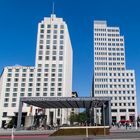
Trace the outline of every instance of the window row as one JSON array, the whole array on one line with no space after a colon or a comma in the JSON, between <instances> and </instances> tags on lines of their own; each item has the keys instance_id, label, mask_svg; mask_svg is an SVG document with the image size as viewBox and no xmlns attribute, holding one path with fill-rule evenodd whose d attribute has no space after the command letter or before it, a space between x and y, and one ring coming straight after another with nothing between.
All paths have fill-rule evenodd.
<instances>
[{"instance_id":1,"label":"window row","mask_svg":"<svg viewBox=\"0 0 140 140\"><path fill-rule=\"evenodd\" d=\"M52 49L56 50L58 47L57 45L53 45L52 48ZM50 45L46 45L46 49L48 50L51 49L51 46ZM41 50L45 47L43 45L39 45L39 49ZM62 45L60 45L59 48L59 50L63 50L64 46Z\"/></svg>"},{"instance_id":2,"label":"window row","mask_svg":"<svg viewBox=\"0 0 140 140\"><path fill-rule=\"evenodd\" d=\"M58 60L56 56L52 56L51 59L49 56L45 56L45 60L52 60L53 61ZM43 56L38 56L38 60L43 60ZM63 61L63 56L59 56L59 61Z\"/></svg>"},{"instance_id":3,"label":"window row","mask_svg":"<svg viewBox=\"0 0 140 140\"><path fill-rule=\"evenodd\" d=\"M47 31L47 34L53 33L54 34L61 33L59 34L64 34L64 30L62 28L61 30L53 29L55 30L51 29L47 29L46 33ZM43 30L42 28L40 31L40 34L44 34L45 32L44 28Z\"/></svg>"},{"instance_id":4,"label":"window row","mask_svg":"<svg viewBox=\"0 0 140 140\"><path fill-rule=\"evenodd\" d=\"M134 94L134 90L114 90L116 91L112 90L110 91L104 90L95 90L95 94Z\"/></svg>"},{"instance_id":5,"label":"window row","mask_svg":"<svg viewBox=\"0 0 140 140\"><path fill-rule=\"evenodd\" d=\"M51 25L53 24L47 24L46 28L47 26L47 28L51 28L58 29L56 28L64 29L64 25L63 24L61 25L55 24ZM41 26L41 28L45 28L45 25L46 24L41 24L40 28Z\"/></svg>"},{"instance_id":6,"label":"window row","mask_svg":"<svg viewBox=\"0 0 140 140\"><path fill-rule=\"evenodd\" d=\"M135 106L135 103L111 103L111 106Z\"/></svg>"},{"instance_id":7,"label":"window row","mask_svg":"<svg viewBox=\"0 0 140 140\"><path fill-rule=\"evenodd\" d=\"M115 85L111 84L95 84L95 88L134 88L134 85L133 84L129 85L119 85L115 84L117 85L113 84Z\"/></svg>"},{"instance_id":8,"label":"window row","mask_svg":"<svg viewBox=\"0 0 140 140\"><path fill-rule=\"evenodd\" d=\"M14 69L16 70L14 71L17 72L21 72L19 71L26 72L29 70L31 71L29 72L34 72L34 69L29 68L23 69L18 68L20 69L15 69L16 68L12 69L13 68L8 68L8 72L13 72Z\"/></svg>"}]
</instances>

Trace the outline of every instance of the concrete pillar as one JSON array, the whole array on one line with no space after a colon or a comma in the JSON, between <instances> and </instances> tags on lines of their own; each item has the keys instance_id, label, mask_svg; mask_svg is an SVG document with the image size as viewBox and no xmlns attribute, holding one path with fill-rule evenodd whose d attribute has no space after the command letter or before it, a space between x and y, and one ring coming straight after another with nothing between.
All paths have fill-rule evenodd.
<instances>
[{"instance_id":1,"label":"concrete pillar","mask_svg":"<svg viewBox=\"0 0 140 140\"><path fill-rule=\"evenodd\" d=\"M103 104L101 107L101 125L102 125L105 126L103 125L107 126L111 126L112 121L111 110L111 101L106 101L108 102L104 103Z\"/></svg>"},{"instance_id":2,"label":"concrete pillar","mask_svg":"<svg viewBox=\"0 0 140 140\"><path fill-rule=\"evenodd\" d=\"M23 102L22 102L20 98L19 104L18 115L17 126L17 130L19 130L21 126L22 113Z\"/></svg>"},{"instance_id":3,"label":"concrete pillar","mask_svg":"<svg viewBox=\"0 0 140 140\"><path fill-rule=\"evenodd\" d=\"M62 112L62 107L60 111L61 115L61 124L60 125L64 124L63 123Z\"/></svg>"},{"instance_id":4,"label":"concrete pillar","mask_svg":"<svg viewBox=\"0 0 140 140\"><path fill-rule=\"evenodd\" d=\"M105 115L105 125L107 126L111 126L112 121L111 110L111 102L109 101L107 101L104 107Z\"/></svg>"},{"instance_id":5,"label":"concrete pillar","mask_svg":"<svg viewBox=\"0 0 140 140\"><path fill-rule=\"evenodd\" d=\"M100 112L101 116L100 115L101 120L101 124L103 127L104 123L104 118L103 120L104 112L103 106L102 104Z\"/></svg>"}]
</instances>

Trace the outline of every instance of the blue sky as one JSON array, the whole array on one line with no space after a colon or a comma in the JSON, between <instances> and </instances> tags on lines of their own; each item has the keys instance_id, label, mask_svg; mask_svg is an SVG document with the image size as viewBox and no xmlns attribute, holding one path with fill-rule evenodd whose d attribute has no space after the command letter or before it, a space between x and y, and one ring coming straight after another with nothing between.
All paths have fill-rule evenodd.
<instances>
[{"instance_id":1,"label":"blue sky","mask_svg":"<svg viewBox=\"0 0 140 140\"><path fill-rule=\"evenodd\" d=\"M92 80L93 70L93 20L107 20L108 25L113 26L119 26L121 33L125 37L126 55L126 59L127 69L134 69L136 73L137 90L138 108L140 108L140 103L139 104L140 96L140 34L140 1L138 0L87 0L53 0L55 3L55 12L56 16L61 17L67 22L70 34L73 50L74 57L73 70L73 91L77 91L80 96L89 96L91 91ZM37 24L46 16L50 16L52 9L52 0L1 0L0 3L0 72L2 71L3 67L16 64L33 66L35 62L36 36L37 36Z\"/></svg>"}]
</instances>

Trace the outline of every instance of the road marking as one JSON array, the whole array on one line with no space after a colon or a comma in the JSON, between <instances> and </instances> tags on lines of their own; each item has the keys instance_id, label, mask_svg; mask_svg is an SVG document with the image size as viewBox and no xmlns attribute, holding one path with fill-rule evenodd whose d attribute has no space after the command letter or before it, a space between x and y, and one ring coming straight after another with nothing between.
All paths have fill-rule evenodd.
<instances>
[{"instance_id":1,"label":"road marking","mask_svg":"<svg viewBox=\"0 0 140 140\"><path fill-rule=\"evenodd\" d=\"M16 135L16 136L13 137L16 138L22 138L20 139L27 138L47 138L49 136L47 135L31 135L23 136L25 135L20 136ZM11 138L11 136L0 136L0 139L4 139Z\"/></svg>"},{"instance_id":2,"label":"road marking","mask_svg":"<svg viewBox=\"0 0 140 140\"><path fill-rule=\"evenodd\" d=\"M116 139L110 138L112 139L108 138L110 139L98 139L101 140L140 140L140 138L128 138L126 139L127 138L122 139L124 138L120 139L121 138Z\"/></svg>"}]
</instances>

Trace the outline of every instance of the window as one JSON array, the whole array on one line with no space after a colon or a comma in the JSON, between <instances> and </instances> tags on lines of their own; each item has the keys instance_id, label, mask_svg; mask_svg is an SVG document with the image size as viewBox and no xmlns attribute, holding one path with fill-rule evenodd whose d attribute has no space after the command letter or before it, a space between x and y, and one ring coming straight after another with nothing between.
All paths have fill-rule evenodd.
<instances>
[{"instance_id":1,"label":"window","mask_svg":"<svg viewBox=\"0 0 140 140\"><path fill-rule=\"evenodd\" d=\"M51 87L51 91L54 91L56 89L52 88Z\"/></svg>"},{"instance_id":2,"label":"window","mask_svg":"<svg viewBox=\"0 0 140 140\"><path fill-rule=\"evenodd\" d=\"M58 88L58 91L62 91L62 88Z\"/></svg>"},{"instance_id":3,"label":"window","mask_svg":"<svg viewBox=\"0 0 140 140\"><path fill-rule=\"evenodd\" d=\"M40 93L36 93L36 96L40 96Z\"/></svg>"},{"instance_id":4,"label":"window","mask_svg":"<svg viewBox=\"0 0 140 140\"><path fill-rule=\"evenodd\" d=\"M61 44L60 46L60 50L63 50L63 46Z\"/></svg>"},{"instance_id":5,"label":"window","mask_svg":"<svg viewBox=\"0 0 140 140\"><path fill-rule=\"evenodd\" d=\"M53 45L53 49L56 49L56 45Z\"/></svg>"},{"instance_id":6,"label":"window","mask_svg":"<svg viewBox=\"0 0 140 140\"><path fill-rule=\"evenodd\" d=\"M55 33L53 34L57 34L57 30L52 31Z\"/></svg>"},{"instance_id":7,"label":"window","mask_svg":"<svg viewBox=\"0 0 140 140\"><path fill-rule=\"evenodd\" d=\"M48 86L48 83L44 83L44 86Z\"/></svg>"},{"instance_id":8,"label":"window","mask_svg":"<svg viewBox=\"0 0 140 140\"><path fill-rule=\"evenodd\" d=\"M43 96L47 96L47 93L43 93Z\"/></svg>"},{"instance_id":9,"label":"window","mask_svg":"<svg viewBox=\"0 0 140 140\"><path fill-rule=\"evenodd\" d=\"M63 57L61 56L59 56L59 60L62 61L63 59Z\"/></svg>"},{"instance_id":10,"label":"window","mask_svg":"<svg viewBox=\"0 0 140 140\"><path fill-rule=\"evenodd\" d=\"M62 94L58 92L58 96L62 96Z\"/></svg>"},{"instance_id":11,"label":"window","mask_svg":"<svg viewBox=\"0 0 140 140\"><path fill-rule=\"evenodd\" d=\"M41 45L40 44L39 49L43 49L43 45Z\"/></svg>"},{"instance_id":12,"label":"window","mask_svg":"<svg viewBox=\"0 0 140 140\"><path fill-rule=\"evenodd\" d=\"M22 82L25 82L27 80L24 78L22 78Z\"/></svg>"},{"instance_id":13,"label":"window","mask_svg":"<svg viewBox=\"0 0 140 140\"><path fill-rule=\"evenodd\" d=\"M50 35L47 35L47 39L50 39Z\"/></svg>"},{"instance_id":14,"label":"window","mask_svg":"<svg viewBox=\"0 0 140 140\"><path fill-rule=\"evenodd\" d=\"M40 35L40 38L43 39L44 37L44 35Z\"/></svg>"},{"instance_id":15,"label":"window","mask_svg":"<svg viewBox=\"0 0 140 140\"><path fill-rule=\"evenodd\" d=\"M53 39L57 39L57 35L55 35L54 34Z\"/></svg>"},{"instance_id":16,"label":"window","mask_svg":"<svg viewBox=\"0 0 140 140\"><path fill-rule=\"evenodd\" d=\"M57 70L60 72L62 72L62 69Z\"/></svg>"},{"instance_id":17,"label":"window","mask_svg":"<svg viewBox=\"0 0 140 140\"><path fill-rule=\"evenodd\" d=\"M18 78L15 78L14 81L17 82L18 82Z\"/></svg>"},{"instance_id":18,"label":"window","mask_svg":"<svg viewBox=\"0 0 140 140\"><path fill-rule=\"evenodd\" d=\"M58 77L62 77L62 73L60 73L59 72Z\"/></svg>"},{"instance_id":19,"label":"window","mask_svg":"<svg viewBox=\"0 0 140 140\"><path fill-rule=\"evenodd\" d=\"M57 44L57 40L53 40L53 44Z\"/></svg>"},{"instance_id":20,"label":"window","mask_svg":"<svg viewBox=\"0 0 140 140\"><path fill-rule=\"evenodd\" d=\"M60 44L63 44L65 42L62 40L60 40Z\"/></svg>"},{"instance_id":21,"label":"window","mask_svg":"<svg viewBox=\"0 0 140 140\"><path fill-rule=\"evenodd\" d=\"M16 98L12 98L12 102L16 102Z\"/></svg>"},{"instance_id":22,"label":"window","mask_svg":"<svg viewBox=\"0 0 140 140\"><path fill-rule=\"evenodd\" d=\"M8 73L7 77L11 77L13 75L10 73Z\"/></svg>"},{"instance_id":23,"label":"window","mask_svg":"<svg viewBox=\"0 0 140 140\"><path fill-rule=\"evenodd\" d=\"M126 112L126 109L120 109L120 112Z\"/></svg>"},{"instance_id":24,"label":"window","mask_svg":"<svg viewBox=\"0 0 140 140\"><path fill-rule=\"evenodd\" d=\"M32 96L32 93L28 93L28 96Z\"/></svg>"},{"instance_id":25,"label":"window","mask_svg":"<svg viewBox=\"0 0 140 140\"><path fill-rule=\"evenodd\" d=\"M50 46L48 45L46 45L46 49L50 49Z\"/></svg>"},{"instance_id":26,"label":"window","mask_svg":"<svg viewBox=\"0 0 140 140\"><path fill-rule=\"evenodd\" d=\"M51 86L55 86L55 83L51 83Z\"/></svg>"},{"instance_id":27,"label":"window","mask_svg":"<svg viewBox=\"0 0 140 140\"><path fill-rule=\"evenodd\" d=\"M51 30L47 30L47 33L51 33Z\"/></svg>"},{"instance_id":28,"label":"window","mask_svg":"<svg viewBox=\"0 0 140 140\"><path fill-rule=\"evenodd\" d=\"M55 72L55 69L52 69L52 72Z\"/></svg>"},{"instance_id":29,"label":"window","mask_svg":"<svg viewBox=\"0 0 140 140\"><path fill-rule=\"evenodd\" d=\"M7 78L7 82L10 82L12 80L9 78Z\"/></svg>"},{"instance_id":30,"label":"window","mask_svg":"<svg viewBox=\"0 0 140 140\"><path fill-rule=\"evenodd\" d=\"M9 97L9 93L5 93L5 97Z\"/></svg>"},{"instance_id":31,"label":"window","mask_svg":"<svg viewBox=\"0 0 140 140\"><path fill-rule=\"evenodd\" d=\"M62 81L62 78L58 78L58 81Z\"/></svg>"},{"instance_id":32,"label":"window","mask_svg":"<svg viewBox=\"0 0 140 140\"><path fill-rule=\"evenodd\" d=\"M4 103L4 107L8 107L8 103Z\"/></svg>"},{"instance_id":33,"label":"window","mask_svg":"<svg viewBox=\"0 0 140 140\"><path fill-rule=\"evenodd\" d=\"M55 77L55 74L53 73L50 75L53 77Z\"/></svg>"},{"instance_id":34,"label":"window","mask_svg":"<svg viewBox=\"0 0 140 140\"><path fill-rule=\"evenodd\" d=\"M46 55L45 60L49 60L49 56L47 56Z\"/></svg>"},{"instance_id":35,"label":"window","mask_svg":"<svg viewBox=\"0 0 140 140\"><path fill-rule=\"evenodd\" d=\"M63 51L59 51L59 55L63 55Z\"/></svg>"},{"instance_id":36,"label":"window","mask_svg":"<svg viewBox=\"0 0 140 140\"><path fill-rule=\"evenodd\" d=\"M135 109L130 109L127 111L131 112L135 112Z\"/></svg>"},{"instance_id":37,"label":"window","mask_svg":"<svg viewBox=\"0 0 140 140\"><path fill-rule=\"evenodd\" d=\"M56 51L53 51L53 55L56 55Z\"/></svg>"},{"instance_id":38,"label":"window","mask_svg":"<svg viewBox=\"0 0 140 140\"><path fill-rule=\"evenodd\" d=\"M62 83L58 83L58 86L62 86Z\"/></svg>"},{"instance_id":39,"label":"window","mask_svg":"<svg viewBox=\"0 0 140 140\"><path fill-rule=\"evenodd\" d=\"M60 35L60 39L64 39L64 36L62 35Z\"/></svg>"},{"instance_id":40,"label":"window","mask_svg":"<svg viewBox=\"0 0 140 140\"><path fill-rule=\"evenodd\" d=\"M7 117L7 112L3 112L3 117Z\"/></svg>"},{"instance_id":41,"label":"window","mask_svg":"<svg viewBox=\"0 0 140 140\"><path fill-rule=\"evenodd\" d=\"M56 60L56 56L53 56L52 59L53 61Z\"/></svg>"},{"instance_id":42,"label":"window","mask_svg":"<svg viewBox=\"0 0 140 140\"><path fill-rule=\"evenodd\" d=\"M25 88L21 88L22 93L24 90L25 92Z\"/></svg>"},{"instance_id":43,"label":"window","mask_svg":"<svg viewBox=\"0 0 140 140\"><path fill-rule=\"evenodd\" d=\"M40 88L36 88L36 91L40 91Z\"/></svg>"},{"instance_id":44,"label":"window","mask_svg":"<svg viewBox=\"0 0 140 140\"><path fill-rule=\"evenodd\" d=\"M24 95L24 93L20 93L20 96L23 97Z\"/></svg>"},{"instance_id":45,"label":"window","mask_svg":"<svg viewBox=\"0 0 140 140\"><path fill-rule=\"evenodd\" d=\"M63 29L64 29L64 25L60 25L60 28Z\"/></svg>"},{"instance_id":46,"label":"window","mask_svg":"<svg viewBox=\"0 0 140 140\"><path fill-rule=\"evenodd\" d=\"M47 39L46 44L50 44L50 40L48 40Z\"/></svg>"},{"instance_id":47,"label":"window","mask_svg":"<svg viewBox=\"0 0 140 140\"><path fill-rule=\"evenodd\" d=\"M54 96L54 93L50 93L50 96Z\"/></svg>"},{"instance_id":48,"label":"window","mask_svg":"<svg viewBox=\"0 0 140 140\"><path fill-rule=\"evenodd\" d=\"M49 24L48 23L47 28L51 28L51 25Z\"/></svg>"},{"instance_id":49,"label":"window","mask_svg":"<svg viewBox=\"0 0 140 140\"><path fill-rule=\"evenodd\" d=\"M41 28L44 28L44 24L41 24Z\"/></svg>"},{"instance_id":50,"label":"window","mask_svg":"<svg viewBox=\"0 0 140 140\"><path fill-rule=\"evenodd\" d=\"M32 89L33 88L28 88L28 92L29 90L31 93Z\"/></svg>"},{"instance_id":51,"label":"window","mask_svg":"<svg viewBox=\"0 0 140 140\"><path fill-rule=\"evenodd\" d=\"M26 77L26 74L22 74L22 77Z\"/></svg>"},{"instance_id":52,"label":"window","mask_svg":"<svg viewBox=\"0 0 140 140\"><path fill-rule=\"evenodd\" d=\"M4 101L5 102L9 102L9 98L5 98Z\"/></svg>"},{"instance_id":53,"label":"window","mask_svg":"<svg viewBox=\"0 0 140 140\"><path fill-rule=\"evenodd\" d=\"M61 69L63 65L61 64L59 64L59 66Z\"/></svg>"},{"instance_id":54,"label":"window","mask_svg":"<svg viewBox=\"0 0 140 140\"><path fill-rule=\"evenodd\" d=\"M63 34L64 32L64 30L60 30L60 34Z\"/></svg>"},{"instance_id":55,"label":"window","mask_svg":"<svg viewBox=\"0 0 140 140\"><path fill-rule=\"evenodd\" d=\"M17 97L17 93L13 93L13 97Z\"/></svg>"},{"instance_id":56,"label":"window","mask_svg":"<svg viewBox=\"0 0 140 140\"><path fill-rule=\"evenodd\" d=\"M41 28L40 33L44 33L44 30L42 29Z\"/></svg>"},{"instance_id":57,"label":"window","mask_svg":"<svg viewBox=\"0 0 140 140\"><path fill-rule=\"evenodd\" d=\"M42 60L42 56L38 56L38 60Z\"/></svg>"},{"instance_id":58,"label":"window","mask_svg":"<svg viewBox=\"0 0 140 140\"><path fill-rule=\"evenodd\" d=\"M58 25L55 24L54 27L55 29L58 28Z\"/></svg>"},{"instance_id":59,"label":"window","mask_svg":"<svg viewBox=\"0 0 140 140\"><path fill-rule=\"evenodd\" d=\"M9 92L10 90L10 88L6 88L6 91Z\"/></svg>"},{"instance_id":60,"label":"window","mask_svg":"<svg viewBox=\"0 0 140 140\"><path fill-rule=\"evenodd\" d=\"M45 91L47 91L47 88L42 89Z\"/></svg>"},{"instance_id":61,"label":"window","mask_svg":"<svg viewBox=\"0 0 140 140\"><path fill-rule=\"evenodd\" d=\"M8 72L12 72L12 68L11 70L9 67Z\"/></svg>"},{"instance_id":62,"label":"window","mask_svg":"<svg viewBox=\"0 0 140 140\"><path fill-rule=\"evenodd\" d=\"M12 107L16 107L16 103L12 103L11 107L12 105Z\"/></svg>"},{"instance_id":63,"label":"window","mask_svg":"<svg viewBox=\"0 0 140 140\"><path fill-rule=\"evenodd\" d=\"M117 109L112 109L111 112L117 112Z\"/></svg>"},{"instance_id":64,"label":"window","mask_svg":"<svg viewBox=\"0 0 140 140\"><path fill-rule=\"evenodd\" d=\"M26 69L24 69L21 71L25 72L28 70Z\"/></svg>"},{"instance_id":65,"label":"window","mask_svg":"<svg viewBox=\"0 0 140 140\"><path fill-rule=\"evenodd\" d=\"M12 84L8 83L6 85L7 87L11 87L9 86Z\"/></svg>"}]
</instances>

